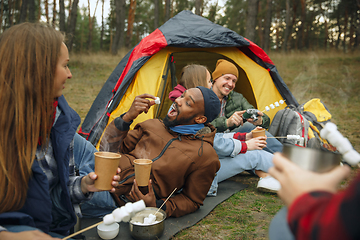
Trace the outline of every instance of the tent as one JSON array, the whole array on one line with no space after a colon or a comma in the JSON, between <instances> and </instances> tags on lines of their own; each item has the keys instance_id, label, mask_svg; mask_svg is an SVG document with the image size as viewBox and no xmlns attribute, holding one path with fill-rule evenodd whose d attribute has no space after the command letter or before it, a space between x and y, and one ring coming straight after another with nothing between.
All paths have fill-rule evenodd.
<instances>
[{"instance_id":1,"label":"tent","mask_svg":"<svg viewBox=\"0 0 360 240\"><path fill-rule=\"evenodd\" d=\"M182 11L139 42L120 62L107 80L94 101L79 131L80 134L96 146L99 142L106 126L113 120L128 110L136 96L144 93L148 93L161 98L161 104L151 108L147 114L140 114L131 127L132 128L138 123L150 118L164 118L171 104L167 94L175 87L182 68L189 63L195 63L205 65L213 72L217 60L221 58L226 59L234 63L239 68L239 76L235 91L242 93L253 106L261 111L271 104L282 100L286 103L265 113L272 119L276 112L289 104L298 105L297 101L281 78L274 64L263 50L255 44L231 30L214 23L189 11Z\"/></svg>"}]
</instances>

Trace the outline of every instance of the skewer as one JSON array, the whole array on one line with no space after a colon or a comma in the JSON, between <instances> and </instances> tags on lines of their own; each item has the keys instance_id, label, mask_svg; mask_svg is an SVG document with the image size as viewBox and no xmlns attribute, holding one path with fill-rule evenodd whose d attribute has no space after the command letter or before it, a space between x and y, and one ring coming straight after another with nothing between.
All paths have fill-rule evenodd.
<instances>
[{"instance_id":1,"label":"skewer","mask_svg":"<svg viewBox=\"0 0 360 240\"><path fill-rule=\"evenodd\" d=\"M156 214L168 200L176 190L178 188L175 188L172 192L162 204L154 214L155 216Z\"/></svg>"},{"instance_id":2,"label":"skewer","mask_svg":"<svg viewBox=\"0 0 360 240\"><path fill-rule=\"evenodd\" d=\"M102 223L104 222L102 221L100 222L99 222L95 224L83 229L72 234L68 236L63 238L62 240L65 240L77 235L88 230L97 226L101 224Z\"/></svg>"}]
</instances>

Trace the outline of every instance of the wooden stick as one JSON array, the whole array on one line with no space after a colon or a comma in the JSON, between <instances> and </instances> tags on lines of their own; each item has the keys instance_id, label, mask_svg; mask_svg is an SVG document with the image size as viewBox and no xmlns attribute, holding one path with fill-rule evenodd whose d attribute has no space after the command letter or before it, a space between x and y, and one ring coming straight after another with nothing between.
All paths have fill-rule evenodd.
<instances>
[{"instance_id":1,"label":"wooden stick","mask_svg":"<svg viewBox=\"0 0 360 240\"><path fill-rule=\"evenodd\" d=\"M266 137L269 138L287 138L287 136L278 136L276 137Z\"/></svg>"},{"instance_id":2,"label":"wooden stick","mask_svg":"<svg viewBox=\"0 0 360 240\"><path fill-rule=\"evenodd\" d=\"M172 195L176 190L178 188L175 188L172 192L163 203L154 214L155 216L156 214L162 207Z\"/></svg>"},{"instance_id":3,"label":"wooden stick","mask_svg":"<svg viewBox=\"0 0 360 240\"><path fill-rule=\"evenodd\" d=\"M76 232L62 239L64 240L68 239L81 233L86 231L99 225L104 222L103 221L99 222L86 228Z\"/></svg>"}]
</instances>

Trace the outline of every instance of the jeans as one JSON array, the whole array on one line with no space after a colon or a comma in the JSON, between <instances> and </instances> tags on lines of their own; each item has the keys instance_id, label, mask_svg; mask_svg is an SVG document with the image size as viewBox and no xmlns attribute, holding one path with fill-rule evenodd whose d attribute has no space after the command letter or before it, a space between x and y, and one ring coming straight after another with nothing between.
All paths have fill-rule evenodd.
<instances>
[{"instance_id":1,"label":"jeans","mask_svg":"<svg viewBox=\"0 0 360 240\"><path fill-rule=\"evenodd\" d=\"M264 148L264 150L269 152L272 153L278 152L282 152L283 146L276 138L272 138L275 137L273 136L267 131L266 132L266 136L268 137L267 142L267 147ZM256 126L248 122L247 122L242 125L244 126L239 126L239 127L232 130L232 132L235 132L248 133L252 130L256 128ZM270 136L271 138L269 138Z\"/></svg>"},{"instance_id":2,"label":"jeans","mask_svg":"<svg viewBox=\"0 0 360 240\"><path fill-rule=\"evenodd\" d=\"M295 238L291 231L287 222L287 215L288 211L286 207L283 207L274 217L271 222L269 228L269 239L272 240L294 240Z\"/></svg>"},{"instance_id":3,"label":"jeans","mask_svg":"<svg viewBox=\"0 0 360 240\"><path fill-rule=\"evenodd\" d=\"M29 226L25 225L3 225L3 227L7 229L7 231L16 233L21 232L28 231L32 231L36 230L41 231L41 230L34 227ZM53 237L55 238L59 238L61 239L65 237L61 235L56 233L50 232L48 234Z\"/></svg>"},{"instance_id":4,"label":"jeans","mask_svg":"<svg viewBox=\"0 0 360 240\"><path fill-rule=\"evenodd\" d=\"M263 150L256 150L248 151L243 154L238 154L241 148L241 143L237 140L232 139L233 133L216 133L214 140L214 148L219 157L220 164L220 168L217 173L208 192L207 196L216 196L217 194L218 183L238 174L244 171L251 171L260 170L268 173L268 169L273 166L272 159L273 155L270 153ZM238 149L237 152L233 150Z\"/></svg>"},{"instance_id":5,"label":"jeans","mask_svg":"<svg viewBox=\"0 0 360 240\"><path fill-rule=\"evenodd\" d=\"M94 171L94 166L95 162L94 153L97 152L96 148L89 142L78 134L75 134L74 141L74 155L75 165L79 172L81 176L85 176L89 173ZM84 217L102 217L107 214L111 213L117 206L116 206L115 202L108 191L102 191L100 192L95 192L91 200L81 203L81 212Z\"/></svg>"}]
</instances>

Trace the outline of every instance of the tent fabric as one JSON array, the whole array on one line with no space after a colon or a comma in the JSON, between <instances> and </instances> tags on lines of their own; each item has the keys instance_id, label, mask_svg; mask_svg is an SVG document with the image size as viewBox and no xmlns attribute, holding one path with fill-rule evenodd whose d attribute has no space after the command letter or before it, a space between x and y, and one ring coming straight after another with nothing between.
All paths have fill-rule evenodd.
<instances>
[{"instance_id":1,"label":"tent fabric","mask_svg":"<svg viewBox=\"0 0 360 240\"><path fill-rule=\"evenodd\" d=\"M241 93L256 107L261 111L267 106L282 99L288 104L299 105L280 76L274 64L265 52L255 44L231 30L214 23L189 11L182 11L142 40L122 59L108 79L94 101L80 129L79 133L95 145L98 143L106 126L115 118L128 110L135 96L146 92L161 98L161 104L153 108L146 114L141 114L134 122L132 127L137 123L150 118L163 117L171 104L167 98L168 94L176 84L176 77L184 66L189 63L195 63L206 65L210 71L214 70L216 62L219 58L224 58L234 63L239 69L239 76L235 90ZM271 119L276 112L285 106L285 104L277 110L267 113Z\"/></svg>"}]
</instances>

